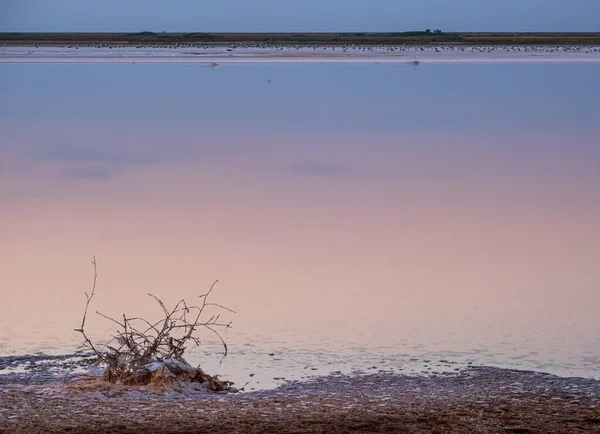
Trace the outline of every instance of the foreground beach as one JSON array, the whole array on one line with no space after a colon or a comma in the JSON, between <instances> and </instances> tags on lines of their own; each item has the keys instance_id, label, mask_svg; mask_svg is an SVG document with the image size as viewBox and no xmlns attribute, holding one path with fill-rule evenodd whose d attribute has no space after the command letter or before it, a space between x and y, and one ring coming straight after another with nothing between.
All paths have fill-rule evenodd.
<instances>
[{"instance_id":1,"label":"foreground beach","mask_svg":"<svg viewBox=\"0 0 600 434\"><path fill-rule=\"evenodd\" d=\"M408 432L412 433L487 432L527 433L546 432L598 432L600 428L600 380L579 378L563 378L541 373L484 367L474 367L458 373L427 376L403 375L386 373L319 377L307 382L290 382L276 389L249 393L222 393L200 392L196 394L150 393L144 389L120 389L114 386L81 387L77 385L81 378L65 382L29 380L8 375L0 376L0 432L274 432Z\"/></svg>"}]
</instances>

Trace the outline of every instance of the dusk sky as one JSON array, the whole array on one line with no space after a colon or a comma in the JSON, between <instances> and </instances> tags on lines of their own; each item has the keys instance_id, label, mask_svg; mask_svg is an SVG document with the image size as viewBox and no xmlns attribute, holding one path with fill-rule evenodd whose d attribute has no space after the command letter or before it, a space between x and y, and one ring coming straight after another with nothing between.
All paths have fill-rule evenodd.
<instances>
[{"instance_id":1,"label":"dusk sky","mask_svg":"<svg viewBox=\"0 0 600 434\"><path fill-rule=\"evenodd\" d=\"M432 29L439 28L446 31L600 31L600 3L596 0L513 0L495 1L469 0L324 0L283 1L279 0L223 0L210 2L193 0L185 0L166 2L161 0L127 1L114 0L94 1L66 0L1 0L0 5L0 32L67 32L188 31L232 32L361 31L399 31Z\"/></svg>"}]
</instances>

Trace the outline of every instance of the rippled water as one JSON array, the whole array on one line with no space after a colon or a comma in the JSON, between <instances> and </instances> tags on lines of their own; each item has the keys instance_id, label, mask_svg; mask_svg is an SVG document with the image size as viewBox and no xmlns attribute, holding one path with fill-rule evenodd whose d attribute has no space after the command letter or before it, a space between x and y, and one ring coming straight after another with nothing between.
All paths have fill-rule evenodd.
<instances>
[{"instance_id":1,"label":"rippled water","mask_svg":"<svg viewBox=\"0 0 600 434\"><path fill-rule=\"evenodd\" d=\"M410 371L452 370L467 363L537 370L565 375L600 377L599 293L600 222L599 65L576 64L347 65L222 65L212 68L190 65L0 65L0 72L0 356L44 352L52 354L72 353L80 340L76 332L93 278L92 257L98 258L98 288L87 327L97 340L114 331L113 324L92 313L96 310L116 318L123 313L160 318L160 309L146 293L158 295L168 304L204 293L215 279L220 279L212 299L237 311L223 314L235 326L224 335L231 352L220 366L220 345L208 334L204 346L189 357L212 371L257 388L274 384L273 377L296 378L335 371L386 369Z\"/></svg>"}]
</instances>

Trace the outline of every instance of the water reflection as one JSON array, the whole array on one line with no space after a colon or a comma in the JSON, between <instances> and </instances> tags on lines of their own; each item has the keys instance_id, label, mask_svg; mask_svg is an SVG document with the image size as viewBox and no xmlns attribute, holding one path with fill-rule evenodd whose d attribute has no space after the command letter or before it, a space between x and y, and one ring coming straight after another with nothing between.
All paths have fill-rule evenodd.
<instances>
[{"instance_id":1,"label":"water reflection","mask_svg":"<svg viewBox=\"0 0 600 434\"><path fill-rule=\"evenodd\" d=\"M419 68L380 66L234 66L211 69L171 65L1 65L0 136L0 188L2 228L0 232L0 354L70 352L80 337L71 330L78 325L92 276L91 257L97 255L100 275L95 309L118 317L122 312L160 316L160 310L145 293L152 292L170 303L202 294L218 277L215 299L239 312L227 336L232 356L219 369L218 344L207 335L208 356L195 352L194 359L241 378L261 370L275 377L358 369L442 369L422 360L445 360L538 369L551 372L597 376L600 321L596 313L600 275L596 265L600 243L600 149L597 145L600 88L595 83L600 68L593 65L438 65ZM114 327L95 316L89 322L100 339Z\"/></svg>"}]
</instances>

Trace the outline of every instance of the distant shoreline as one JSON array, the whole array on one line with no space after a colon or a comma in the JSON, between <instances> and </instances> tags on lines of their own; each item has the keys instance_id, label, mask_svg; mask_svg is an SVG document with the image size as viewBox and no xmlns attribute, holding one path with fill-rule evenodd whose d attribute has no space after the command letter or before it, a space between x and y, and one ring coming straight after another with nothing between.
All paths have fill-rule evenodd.
<instances>
[{"instance_id":1,"label":"distant shoreline","mask_svg":"<svg viewBox=\"0 0 600 434\"><path fill-rule=\"evenodd\" d=\"M334 46L353 45L365 45L369 46L384 45L480 45L488 46L503 45L600 45L600 33L541 33L526 32L522 33L500 32L444 32L437 30L423 31L375 33L363 32L339 33L209 33L201 32L179 33L151 32L115 33L56 33L8 32L0 33L0 46L5 44L13 46L37 44L51 46L75 44L84 45L96 44L145 46L152 45L169 46L182 45L204 45L209 44L220 46L235 44L242 44L270 46L281 45L330 45Z\"/></svg>"},{"instance_id":2,"label":"distant shoreline","mask_svg":"<svg viewBox=\"0 0 600 434\"><path fill-rule=\"evenodd\" d=\"M170 47L136 46L0 46L0 63L77 63L165 64L197 64L214 67L223 64L401 64L417 66L423 63L600 63L600 46L404 46L352 46L348 47L330 46L270 46L264 47L242 46L174 46Z\"/></svg>"}]
</instances>

